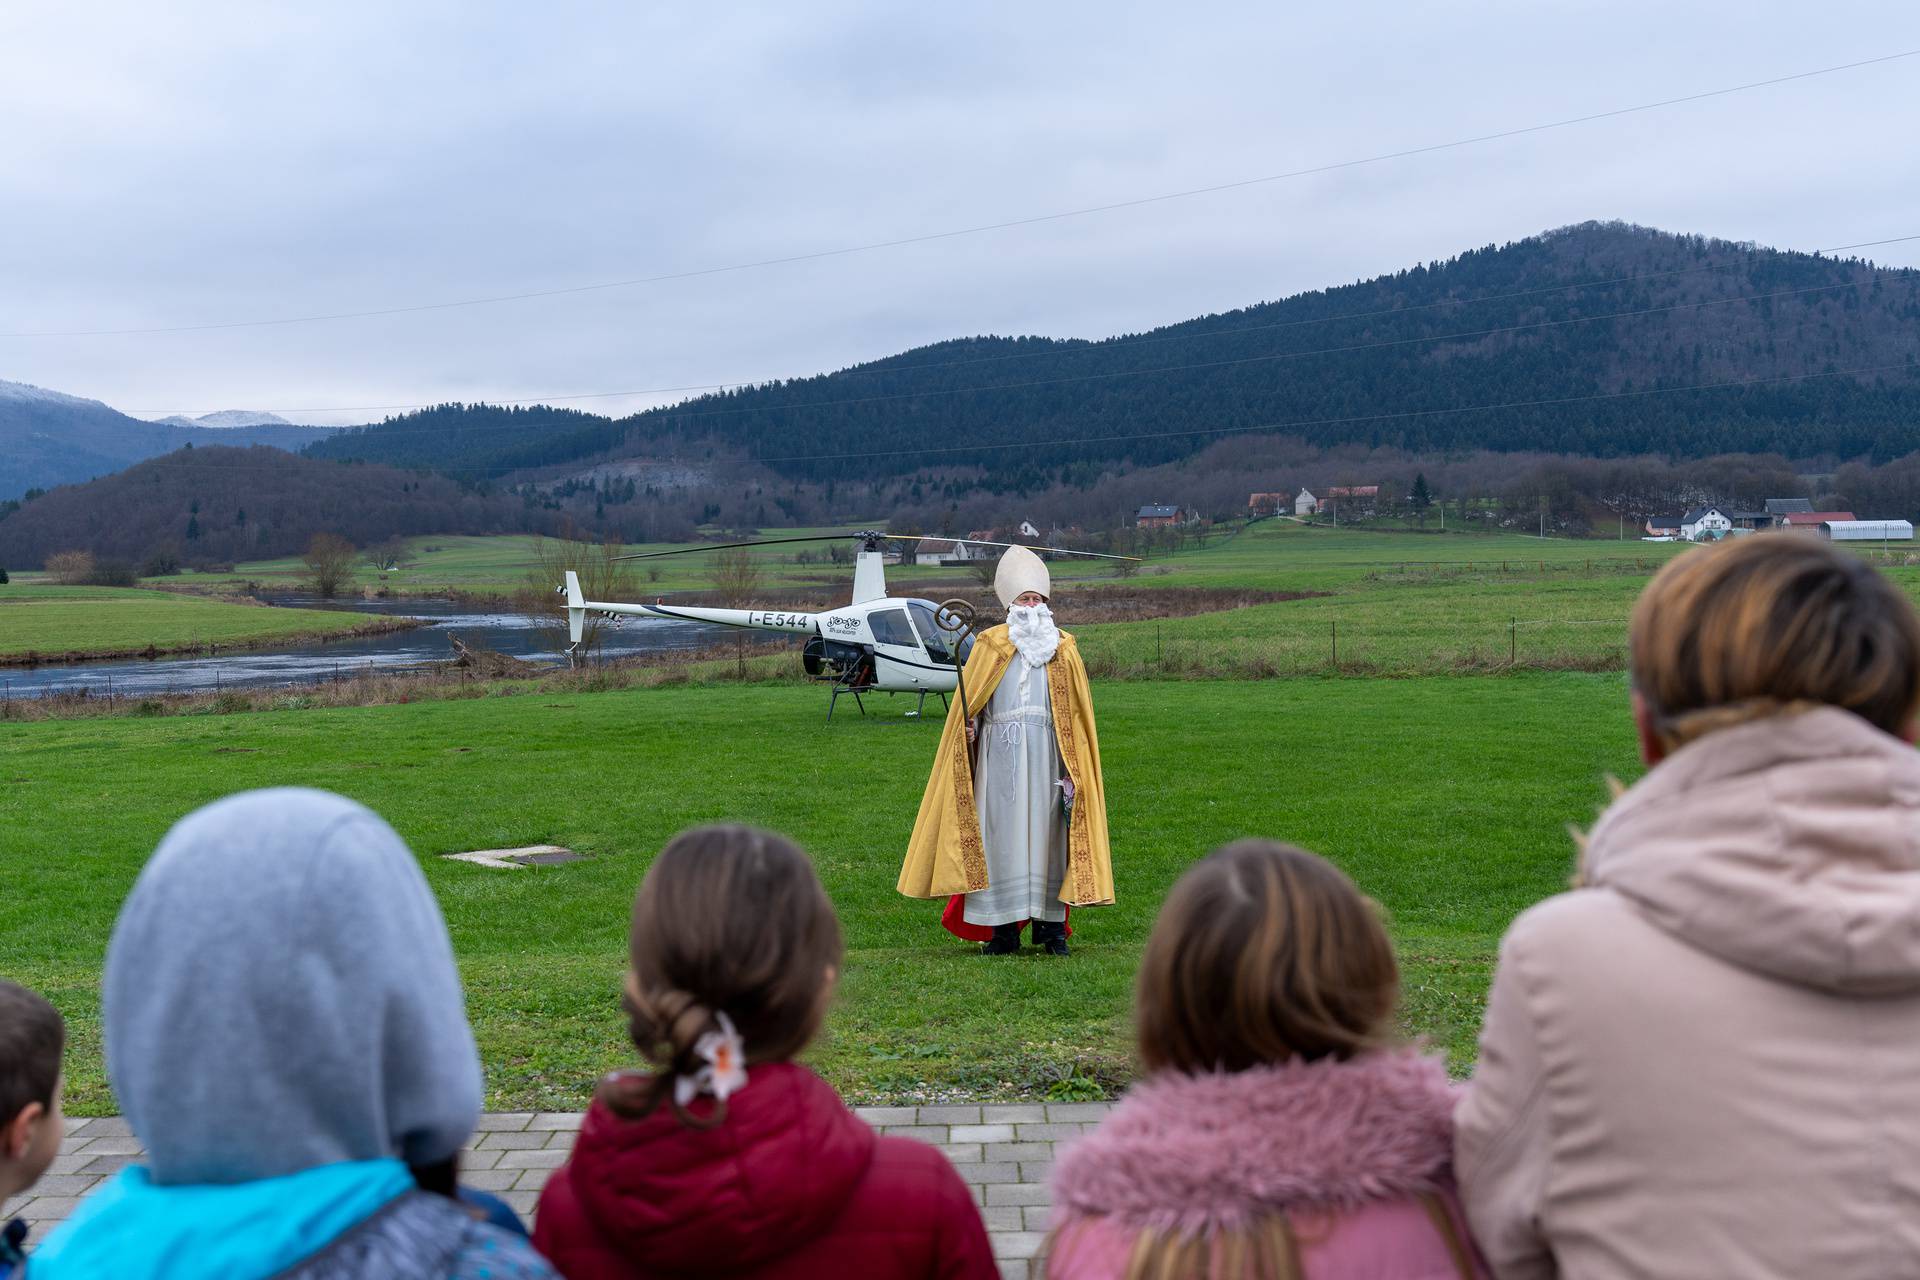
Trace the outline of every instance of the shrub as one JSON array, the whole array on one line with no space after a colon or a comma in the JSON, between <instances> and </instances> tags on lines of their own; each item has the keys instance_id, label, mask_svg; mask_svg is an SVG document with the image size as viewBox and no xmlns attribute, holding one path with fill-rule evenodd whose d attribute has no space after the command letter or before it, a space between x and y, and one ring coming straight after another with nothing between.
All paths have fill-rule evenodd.
<instances>
[{"instance_id":1,"label":"shrub","mask_svg":"<svg viewBox=\"0 0 1920 1280\"><path fill-rule=\"evenodd\" d=\"M137 577L133 566L128 562L121 560L97 560L85 580L88 585L115 587L132 587L137 585Z\"/></svg>"},{"instance_id":2,"label":"shrub","mask_svg":"<svg viewBox=\"0 0 1920 1280\"><path fill-rule=\"evenodd\" d=\"M171 550L164 549L152 552L142 564L139 570L139 577L146 578L175 575L181 572L181 565L178 555Z\"/></svg>"},{"instance_id":3,"label":"shrub","mask_svg":"<svg viewBox=\"0 0 1920 1280\"><path fill-rule=\"evenodd\" d=\"M94 558L91 552L83 550L70 550L50 554L45 561L45 570L63 585L82 585L88 581L94 571Z\"/></svg>"}]
</instances>

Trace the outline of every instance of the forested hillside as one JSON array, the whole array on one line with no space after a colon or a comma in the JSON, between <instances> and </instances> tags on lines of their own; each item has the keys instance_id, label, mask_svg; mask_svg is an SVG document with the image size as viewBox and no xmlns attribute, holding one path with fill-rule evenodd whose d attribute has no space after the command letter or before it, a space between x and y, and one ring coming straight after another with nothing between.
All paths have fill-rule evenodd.
<instances>
[{"instance_id":1,"label":"forested hillside","mask_svg":"<svg viewBox=\"0 0 1920 1280\"><path fill-rule=\"evenodd\" d=\"M300 552L316 532L339 533L362 545L392 537L457 531L475 534L558 530L561 513L514 496L477 493L445 477L369 465L346 465L303 458L265 446L192 448L145 462L89 484L58 488L23 503L0 503L0 565L33 566L59 550L80 549L137 564L154 557L171 557L189 565L280 557Z\"/></svg>"},{"instance_id":2,"label":"forested hillside","mask_svg":"<svg viewBox=\"0 0 1920 1280\"><path fill-rule=\"evenodd\" d=\"M232 426L148 422L125 415L100 402L17 382L0 381L0 501L16 498L30 490L80 482L114 472L134 462L194 444L242 446L260 443L295 451L331 434L334 429L294 426L283 421Z\"/></svg>"},{"instance_id":3,"label":"forested hillside","mask_svg":"<svg viewBox=\"0 0 1920 1280\"><path fill-rule=\"evenodd\" d=\"M1230 433L1270 430L1323 446L1376 445L1425 454L1469 449L1534 450L1602 457L1770 452L1796 458L1899 457L1919 444L1920 272L1594 222L1365 281L1102 342L986 337L950 341L835 373L713 395L617 421L564 411L450 406L371 427L317 447L322 453L488 474L602 456L655 455L696 441L745 454L792 478L823 478L852 470L899 476L932 467L982 468L1003 483L1087 477L1118 461L1150 466L1188 456ZM1759 386L1674 391L1748 380Z\"/></svg>"}]
</instances>

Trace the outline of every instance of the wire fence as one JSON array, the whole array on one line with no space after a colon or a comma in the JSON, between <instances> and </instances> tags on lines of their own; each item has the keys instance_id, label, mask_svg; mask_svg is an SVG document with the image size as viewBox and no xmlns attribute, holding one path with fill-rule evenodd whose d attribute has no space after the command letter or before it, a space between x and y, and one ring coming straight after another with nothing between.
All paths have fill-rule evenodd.
<instances>
[{"instance_id":1,"label":"wire fence","mask_svg":"<svg viewBox=\"0 0 1920 1280\"><path fill-rule=\"evenodd\" d=\"M1284 625L1253 635L1197 636L1163 627L1080 632L1078 644L1091 675L1107 679L1195 678L1268 678L1294 676L1408 676L1485 673L1515 670L1616 671L1627 665L1626 625L1623 619L1565 620L1509 616L1443 626L1337 621Z\"/></svg>"}]
</instances>

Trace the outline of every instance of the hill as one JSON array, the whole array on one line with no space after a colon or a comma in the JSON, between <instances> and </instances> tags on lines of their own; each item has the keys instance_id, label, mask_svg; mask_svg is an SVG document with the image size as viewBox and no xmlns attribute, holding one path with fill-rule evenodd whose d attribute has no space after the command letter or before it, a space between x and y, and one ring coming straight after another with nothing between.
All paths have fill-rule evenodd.
<instances>
[{"instance_id":1,"label":"hill","mask_svg":"<svg viewBox=\"0 0 1920 1280\"><path fill-rule=\"evenodd\" d=\"M1612 223L1587 223L1351 284L1099 342L985 336L949 341L833 373L714 394L616 421L571 411L449 406L376 425L315 446L322 455L484 473L618 456L657 456L693 441L758 459L791 478L913 473L929 467L977 468L986 473L1066 476L1123 462L1149 465L1181 459L1228 434L1266 429L1324 447L1362 444L1432 454L1466 449L1531 450L1604 457L1770 452L1796 458L1904 455L1916 446L1920 385L1912 368L1843 375L1837 371L1912 363L1920 324L1920 273ZM1685 390L1740 380L1769 380L1765 386Z\"/></svg>"},{"instance_id":2,"label":"hill","mask_svg":"<svg viewBox=\"0 0 1920 1280\"><path fill-rule=\"evenodd\" d=\"M79 482L118 471L132 463L179 449L188 444L269 445L294 452L332 434L337 428L300 427L282 422L241 425L162 423L147 422L121 413L100 402L27 384L0 380L0 501L16 498L28 491Z\"/></svg>"},{"instance_id":3,"label":"hill","mask_svg":"<svg viewBox=\"0 0 1920 1280\"><path fill-rule=\"evenodd\" d=\"M480 533L555 532L560 514L514 497L478 493L442 476L404 472L380 466L344 465L305 458L266 446L234 447L188 448L85 484L61 487L21 504L0 503L0 565L39 565L49 553L76 548L135 564L161 553L190 564L297 555L316 532L341 532L362 545L393 537L453 531Z\"/></svg>"}]
</instances>

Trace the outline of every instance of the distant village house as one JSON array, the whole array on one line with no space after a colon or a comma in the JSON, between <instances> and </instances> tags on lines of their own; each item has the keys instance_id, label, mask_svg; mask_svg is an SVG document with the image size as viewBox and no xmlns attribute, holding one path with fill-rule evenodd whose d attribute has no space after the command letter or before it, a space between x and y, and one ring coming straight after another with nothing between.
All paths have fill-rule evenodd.
<instances>
[{"instance_id":1,"label":"distant village house","mask_svg":"<svg viewBox=\"0 0 1920 1280\"><path fill-rule=\"evenodd\" d=\"M1680 537L1690 541L1704 541L1717 539L1734 527L1732 519L1719 508L1714 506L1693 508L1681 518Z\"/></svg>"},{"instance_id":2,"label":"distant village house","mask_svg":"<svg viewBox=\"0 0 1920 1280\"><path fill-rule=\"evenodd\" d=\"M1298 517L1307 517L1316 514L1319 509L1319 500L1312 492L1303 488L1296 497L1294 501L1294 514Z\"/></svg>"},{"instance_id":3,"label":"distant village house","mask_svg":"<svg viewBox=\"0 0 1920 1280\"><path fill-rule=\"evenodd\" d=\"M1271 492L1269 493L1254 493L1250 495L1248 503L1249 514L1256 517L1272 516L1287 511L1292 502L1292 495L1284 492Z\"/></svg>"},{"instance_id":4,"label":"distant village house","mask_svg":"<svg viewBox=\"0 0 1920 1280\"><path fill-rule=\"evenodd\" d=\"M1136 526L1140 528L1172 527L1185 522L1184 512L1178 505L1148 505L1140 508L1136 520Z\"/></svg>"},{"instance_id":5,"label":"distant village house","mask_svg":"<svg viewBox=\"0 0 1920 1280\"><path fill-rule=\"evenodd\" d=\"M1779 527L1784 530L1820 534L1820 525L1833 522L1853 522L1856 518L1852 511L1831 511L1825 512L1795 511L1783 514L1779 520Z\"/></svg>"}]
</instances>

